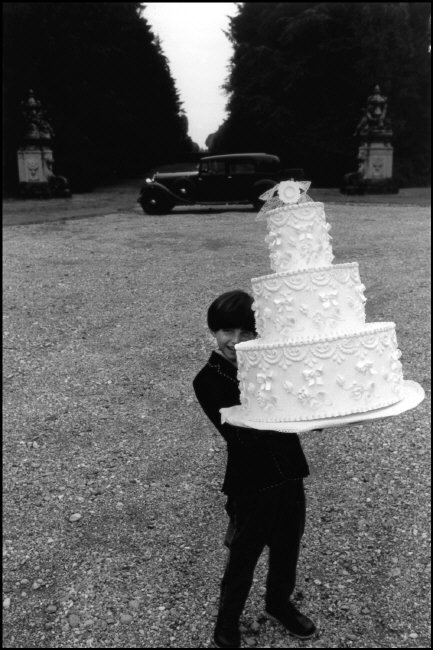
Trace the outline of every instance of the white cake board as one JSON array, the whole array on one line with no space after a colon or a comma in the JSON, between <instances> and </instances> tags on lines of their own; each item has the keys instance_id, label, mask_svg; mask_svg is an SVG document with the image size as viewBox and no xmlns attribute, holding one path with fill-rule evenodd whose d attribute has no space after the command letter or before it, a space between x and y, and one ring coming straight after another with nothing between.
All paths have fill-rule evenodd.
<instances>
[{"instance_id":1,"label":"white cake board","mask_svg":"<svg viewBox=\"0 0 433 650\"><path fill-rule=\"evenodd\" d=\"M320 429L343 426L354 424L359 424L366 421L398 415L415 407L422 402L425 396L424 389L416 382L409 380L403 381L404 393L404 397L396 403L390 406L365 412L330 418L295 422L268 422L249 420L244 417L244 412L240 405L220 409L223 424L226 422L233 425L261 430L270 430L282 432L294 432L298 433Z\"/></svg>"}]
</instances>

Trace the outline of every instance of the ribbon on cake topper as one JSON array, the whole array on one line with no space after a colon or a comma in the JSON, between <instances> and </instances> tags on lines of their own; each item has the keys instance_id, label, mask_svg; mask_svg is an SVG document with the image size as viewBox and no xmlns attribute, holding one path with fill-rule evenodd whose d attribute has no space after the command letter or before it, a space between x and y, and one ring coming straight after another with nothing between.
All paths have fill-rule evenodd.
<instances>
[{"instance_id":1,"label":"ribbon on cake topper","mask_svg":"<svg viewBox=\"0 0 433 650\"><path fill-rule=\"evenodd\" d=\"M260 195L260 200L265 201L265 203L258 214L257 218L259 219L261 215L269 210L286 205L296 205L307 202L311 202L311 198L307 195L307 191L311 185L311 181L300 181L289 180L281 182Z\"/></svg>"}]
</instances>

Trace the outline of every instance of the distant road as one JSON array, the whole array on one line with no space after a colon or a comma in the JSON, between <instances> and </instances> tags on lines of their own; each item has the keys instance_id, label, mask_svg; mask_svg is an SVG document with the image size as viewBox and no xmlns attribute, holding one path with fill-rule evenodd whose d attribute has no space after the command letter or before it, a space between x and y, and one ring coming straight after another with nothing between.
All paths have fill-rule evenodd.
<instances>
[{"instance_id":1,"label":"distant road","mask_svg":"<svg viewBox=\"0 0 433 650\"><path fill-rule=\"evenodd\" d=\"M113 186L98 188L89 193L75 194L70 198L36 199L20 199L8 198L3 200L3 226L21 225L51 221L101 216L115 212L141 210L137 200L142 179L135 179Z\"/></svg>"},{"instance_id":2,"label":"distant road","mask_svg":"<svg viewBox=\"0 0 433 650\"><path fill-rule=\"evenodd\" d=\"M39 223L69 219L80 219L122 212L144 214L137 201L142 178L129 180L114 186L98 188L91 192L83 194L76 194L68 199L20 199L8 198L3 200L3 226L12 226ZM341 194L338 189L330 188L319 188L309 191L310 197L317 201L322 201L327 204L336 203L358 204L363 203L374 204L431 206L431 188L404 188L398 194L351 196ZM230 206L193 206L189 208L176 207L173 212L187 212L239 210L243 211L252 209L246 205Z\"/></svg>"}]
</instances>

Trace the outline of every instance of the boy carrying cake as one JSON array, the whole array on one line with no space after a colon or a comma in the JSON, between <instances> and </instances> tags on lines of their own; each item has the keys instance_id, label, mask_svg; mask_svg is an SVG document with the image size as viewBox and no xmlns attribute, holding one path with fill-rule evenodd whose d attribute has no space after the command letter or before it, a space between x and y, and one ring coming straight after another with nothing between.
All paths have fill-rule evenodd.
<instances>
[{"instance_id":1,"label":"boy carrying cake","mask_svg":"<svg viewBox=\"0 0 433 650\"><path fill-rule=\"evenodd\" d=\"M309 469L297 433L281 433L234 426L227 423L221 424L220 408L236 406L240 401L235 344L256 338L254 313L252 307L253 299L247 292L236 290L222 294L210 306L208 312L208 326L216 340L217 348L193 381L194 391L203 410L227 443L227 465L222 491L227 497L226 510L229 517L229 524L225 540L229 553L221 585L219 609L214 635L214 642L217 648L235 648L240 646L239 620L251 588L255 566L266 545L269 549L269 564L266 586L265 609L268 616L282 624L291 636L301 639L309 639L317 631L312 621L296 609L290 599L295 586L297 561L305 522L305 501L303 479L309 475Z\"/></svg>"}]
</instances>

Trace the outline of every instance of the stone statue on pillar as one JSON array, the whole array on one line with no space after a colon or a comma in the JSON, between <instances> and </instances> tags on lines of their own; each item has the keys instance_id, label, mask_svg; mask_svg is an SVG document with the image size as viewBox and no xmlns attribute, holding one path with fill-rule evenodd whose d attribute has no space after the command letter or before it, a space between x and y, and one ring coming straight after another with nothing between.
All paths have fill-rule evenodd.
<instances>
[{"instance_id":1,"label":"stone statue on pillar","mask_svg":"<svg viewBox=\"0 0 433 650\"><path fill-rule=\"evenodd\" d=\"M22 145L18 150L19 191L21 196L30 198L39 197L43 198L60 197L71 197L71 192L66 178L54 175L54 160L51 145L54 133L42 110L40 101L35 98L33 90L30 90L28 100L21 102L25 126L25 131L22 141Z\"/></svg>"},{"instance_id":2,"label":"stone statue on pillar","mask_svg":"<svg viewBox=\"0 0 433 650\"><path fill-rule=\"evenodd\" d=\"M341 191L346 194L383 193L398 193L398 187L393 178L393 151L392 142L393 134L390 122L387 116L387 98L381 94L380 87L376 84L373 94L368 97L367 104L362 117L355 130L354 135L359 140L358 159L358 170L345 175Z\"/></svg>"}]
</instances>

